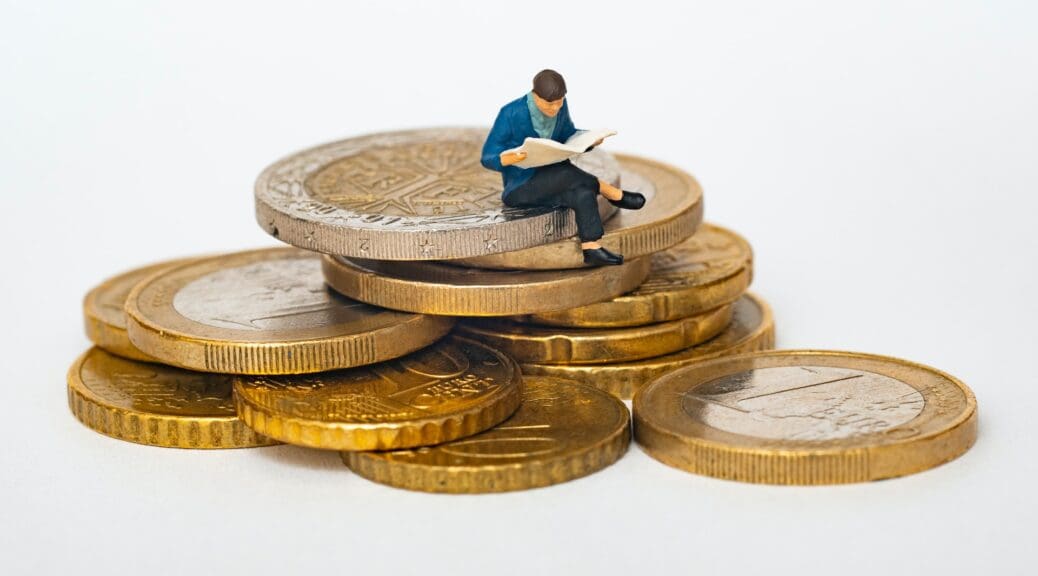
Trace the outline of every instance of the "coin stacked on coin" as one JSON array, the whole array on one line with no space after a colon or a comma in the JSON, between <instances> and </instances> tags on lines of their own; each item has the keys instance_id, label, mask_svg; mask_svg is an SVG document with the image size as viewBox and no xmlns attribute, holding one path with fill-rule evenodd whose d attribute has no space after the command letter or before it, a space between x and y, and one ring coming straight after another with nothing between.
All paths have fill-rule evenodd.
<instances>
[{"instance_id":1,"label":"coin stacked on coin","mask_svg":"<svg viewBox=\"0 0 1038 576\"><path fill-rule=\"evenodd\" d=\"M269 234L293 246L164 262L114 277L91 291L84 302L88 337L96 344L70 368L68 386L71 411L89 427L113 437L151 445L188 448L251 447L282 443L341 452L344 463L360 476L396 487L436 492L494 492L544 486L588 475L617 461L628 449L632 419L623 400L635 396L635 422L650 454L668 464L705 474L754 481L775 481L787 476L730 473L688 455L706 454L669 403L673 395L648 395L672 374L699 374L694 367L774 346L774 328L769 305L747 290L753 275L752 249L736 232L702 222L703 193L694 178L680 169L644 158L591 151L573 162L602 180L645 195L648 203L639 211L620 210L599 197L605 233L599 242L627 257L622 266L588 267L583 264L573 212L560 208L506 208L500 200L501 178L478 163L485 130L458 128L383 133L335 142L285 157L262 172L255 187L256 219ZM878 478L923 468L910 466L864 475L857 468L824 477L832 481ZM968 415L955 427L959 448L971 439ZM896 400L902 388L892 385L880 391ZM928 466L958 454L946 449ZM924 386L922 376L903 385Z\"/></svg>"}]
</instances>

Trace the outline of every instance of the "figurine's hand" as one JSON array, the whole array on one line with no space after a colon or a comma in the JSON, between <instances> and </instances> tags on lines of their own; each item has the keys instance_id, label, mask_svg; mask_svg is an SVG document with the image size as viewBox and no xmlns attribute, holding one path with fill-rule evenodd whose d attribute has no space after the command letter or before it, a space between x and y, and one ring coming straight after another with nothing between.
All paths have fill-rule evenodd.
<instances>
[{"instance_id":1,"label":"figurine's hand","mask_svg":"<svg viewBox=\"0 0 1038 576\"><path fill-rule=\"evenodd\" d=\"M502 166L509 166L520 162L527 158L527 152L521 152L511 153L505 152L500 155L500 159Z\"/></svg>"}]
</instances>

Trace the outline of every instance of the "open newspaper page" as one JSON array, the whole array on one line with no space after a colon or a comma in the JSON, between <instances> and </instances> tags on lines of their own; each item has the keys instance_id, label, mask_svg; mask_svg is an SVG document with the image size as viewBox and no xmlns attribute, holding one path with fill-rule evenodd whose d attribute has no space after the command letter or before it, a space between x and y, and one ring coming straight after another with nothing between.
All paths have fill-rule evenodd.
<instances>
[{"instance_id":1,"label":"open newspaper page","mask_svg":"<svg viewBox=\"0 0 1038 576\"><path fill-rule=\"evenodd\" d=\"M527 156L524 160L514 165L523 168L532 168L557 163L583 153L597 141L616 134L613 130L587 130L577 132L564 143L542 138L526 138L523 144L519 147L508 150L507 152L526 152Z\"/></svg>"}]
</instances>

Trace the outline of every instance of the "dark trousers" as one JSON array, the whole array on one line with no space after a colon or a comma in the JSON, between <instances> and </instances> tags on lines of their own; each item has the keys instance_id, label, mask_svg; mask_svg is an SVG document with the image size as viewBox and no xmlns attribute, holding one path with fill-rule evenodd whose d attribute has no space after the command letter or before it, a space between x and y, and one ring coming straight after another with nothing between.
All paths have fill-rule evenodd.
<instances>
[{"instance_id":1,"label":"dark trousers","mask_svg":"<svg viewBox=\"0 0 1038 576\"><path fill-rule=\"evenodd\" d=\"M599 182L598 178L574 166L568 160L561 162L536 168L534 174L529 180L505 195L502 202L511 207L546 206L550 207L563 206L574 210L579 239L583 242L598 240L603 234L602 222L598 209L597 196L599 192Z\"/></svg>"}]
</instances>

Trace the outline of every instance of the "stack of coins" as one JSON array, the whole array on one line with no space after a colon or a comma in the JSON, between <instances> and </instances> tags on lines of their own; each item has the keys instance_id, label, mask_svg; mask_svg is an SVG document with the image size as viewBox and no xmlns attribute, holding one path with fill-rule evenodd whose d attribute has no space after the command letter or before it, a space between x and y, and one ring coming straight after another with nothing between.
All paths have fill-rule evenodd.
<instances>
[{"instance_id":1,"label":"stack of coins","mask_svg":"<svg viewBox=\"0 0 1038 576\"><path fill-rule=\"evenodd\" d=\"M651 392L685 374L714 374L693 369L774 347L774 327L768 304L747 290L753 275L752 249L737 233L702 222L703 193L694 178L680 169L640 157L591 151L573 162L602 180L645 195L648 203L639 211L618 210L600 197L599 210L606 231L600 243L627 258L621 266L584 266L571 210L560 208L505 208L500 200L500 176L478 164L485 130L460 128L393 132L343 140L301 152L274 163L258 177L255 192L257 221L270 234L292 246L163 262L114 277L88 293L84 304L88 337L96 344L70 368L68 387L71 410L86 425L109 436L150 445L186 448L240 448L282 443L341 452L344 463L361 477L405 489L462 493L494 492L546 486L591 474L619 460L629 447L632 417L622 400L634 396L636 432L654 458L686 470L753 482L823 477L834 482L888 477L926 467L862 474L858 467L821 477L778 468L767 476L718 472L716 437L701 446L671 409L675 394ZM926 413L898 384L868 380L879 392L905 404L890 418L851 430L871 435L904 424L904 415ZM954 426L959 448L971 442L969 416ZM914 375L897 382L914 390L930 382ZM824 387L858 377L840 372L840 377L806 385ZM688 415L704 416L701 404L681 405ZM933 465L958 454L952 448L927 461ZM829 376L829 372L802 361L795 366ZM763 437L769 433L737 420L735 424ZM723 400L748 413L739 403L757 395ZM716 392L725 395L739 388L733 383ZM764 372L784 383L787 373ZM816 451L806 450L804 461L816 461ZM690 462L689 453L710 460Z\"/></svg>"}]
</instances>

